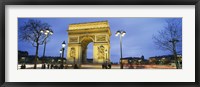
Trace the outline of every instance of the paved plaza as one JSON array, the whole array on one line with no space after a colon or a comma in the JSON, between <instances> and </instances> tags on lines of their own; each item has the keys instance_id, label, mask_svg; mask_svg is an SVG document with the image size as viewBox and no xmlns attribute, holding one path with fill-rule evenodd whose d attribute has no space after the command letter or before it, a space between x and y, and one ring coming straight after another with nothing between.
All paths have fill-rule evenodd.
<instances>
[{"instance_id":1,"label":"paved plaza","mask_svg":"<svg viewBox=\"0 0 200 87\"><path fill-rule=\"evenodd\" d=\"M123 69L176 69L176 67L175 66L167 65L131 65L133 66L129 65L125 65L124 64ZM102 69L102 65L100 64L82 64L79 69ZM26 69L33 69L34 65L35 64L26 64ZM111 69L120 69L120 65L118 64L114 65L113 66L112 64ZM71 65L66 65L68 64L64 65L65 67L65 69L73 69L73 66ZM37 64L37 69L41 69L42 65L43 64ZM21 69L21 64L19 64L18 67L18 69ZM46 63L46 69L48 67ZM53 69L55 69L54 67ZM49 68L50 70L50 67Z\"/></svg>"}]
</instances>

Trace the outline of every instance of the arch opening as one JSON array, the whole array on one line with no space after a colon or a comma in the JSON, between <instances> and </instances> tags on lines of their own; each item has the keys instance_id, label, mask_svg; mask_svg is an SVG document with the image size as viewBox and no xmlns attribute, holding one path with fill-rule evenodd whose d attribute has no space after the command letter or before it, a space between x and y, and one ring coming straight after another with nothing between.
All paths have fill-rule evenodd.
<instances>
[{"instance_id":1,"label":"arch opening","mask_svg":"<svg viewBox=\"0 0 200 87\"><path fill-rule=\"evenodd\" d=\"M86 37L81 40L81 45L82 51L81 52L82 56L81 59L81 63L85 64L88 63L92 63L92 61L90 61L92 57L93 58L92 56L89 61L87 61L88 55L87 57L88 51L88 46L92 47L91 46L90 43L93 43L93 41L90 37ZM92 52L90 48L89 50ZM92 46L93 48L93 45Z\"/></svg>"},{"instance_id":2,"label":"arch opening","mask_svg":"<svg viewBox=\"0 0 200 87\"><path fill-rule=\"evenodd\" d=\"M87 58L88 60L93 59L93 43L95 42L90 42L87 47Z\"/></svg>"}]
</instances>

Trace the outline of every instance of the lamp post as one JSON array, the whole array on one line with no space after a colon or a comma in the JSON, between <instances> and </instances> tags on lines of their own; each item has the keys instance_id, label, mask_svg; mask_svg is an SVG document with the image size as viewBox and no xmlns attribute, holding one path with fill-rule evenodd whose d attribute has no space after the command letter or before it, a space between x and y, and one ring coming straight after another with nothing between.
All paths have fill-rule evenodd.
<instances>
[{"instance_id":1,"label":"lamp post","mask_svg":"<svg viewBox=\"0 0 200 87\"><path fill-rule=\"evenodd\" d=\"M59 52L60 52L60 58L63 57L61 56L62 54L63 49L61 48Z\"/></svg>"},{"instance_id":2,"label":"lamp post","mask_svg":"<svg viewBox=\"0 0 200 87\"><path fill-rule=\"evenodd\" d=\"M25 65L26 67L25 63L26 59L25 57L20 58L24 61L23 62L21 66L22 68L20 69L25 69Z\"/></svg>"},{"instance_id":3,"label":"lamp post","mask_svg":"<svg viewBox=\"0 0 200 87\"><path fill-rule=\"evenodd\" d=\"M51 64L51 70L53 67L54 62L53 64L54 60L54 59L52 57Z\"/></svg>"},{"instance_id":4,"label":"lamp post","mask_svg":"<svg viewBox=\"0 0 200 87\"><path fill-rule=\"evenodd\" d=\"M73 57L74 61L74 67L76 62L75 60L75 57Z\"/></svg>"},{"instance_id":5,"label":"lamp post","mask_svg":"<svg viewBox=\"0 0 200 87\"><path fill-rule=\"evenodd\" d=\"M61 69L63 69L64 68L63 61L64 52L66 44L65 41L63 41L62 46L62 52L61 65Z\"/></svg>"},{"instance_id":6,"label":"lamp post","mask_svg":"<svg viewBox=\"0 0 200 87\"><path fill-rule=\"evenodd\" d=\"M106 48L105 52L106 54L106 68L108 65L108 60L107 56L108 52Z\"/></svg>"},{"instance_id":7,"label":"lamp post","mask_svg":"<svg viewBox=\"0 0 200 87\"><path fill-rule=\"evenodd\" d=\"M45 30L41 30L39 31L43 34L45 34L44 45L43 55L42 64L42 69L45 69L44 58L45 56L46 44L47 43L46 40L48 36L53 34L53 31L49 29L43 29Z\"/></svg>"},{"instance_id":8,"label":"lamp post","mask_svg":"<svg viewBox=\"0 0 200 87\"><path fill-rule=\"evenodd\" d=\"M117 36L120 35L120 50L121 54L120 63L120 68L123 69L122 58L122 38L126 33L126 32L122 30L118 30L115 35Z\"/></svg>"},{"instance_id":9,"label":"lamp post","mask_svg":"<svg viewBox=\"0 0 200 87\"><path fill-rule=\"evenodd\" d=\"M58 60L62 59L62 54L63 48L61 48L59 52L60 54L60 59ZM60 64L60 69L62 64L60 62L60 60L58 64Z\"/></svg>"}]
</instances>

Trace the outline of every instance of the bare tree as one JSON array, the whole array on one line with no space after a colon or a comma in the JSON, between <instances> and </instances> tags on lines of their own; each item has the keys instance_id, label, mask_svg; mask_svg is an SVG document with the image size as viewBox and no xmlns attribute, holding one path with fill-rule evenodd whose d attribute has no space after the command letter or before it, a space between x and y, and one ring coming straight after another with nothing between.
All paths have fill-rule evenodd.
<instances>
[{"instance_id":1,"label":"bare tree","mask_svg":"<svg viewBox=\"0 0 200 87\"><path fill-rule=\"evenodd\" d=\"M20 40L28 42L32 44L32 46L36 48L34 63L34 69L36 69L36 66L38 57L38 53L39 45L42 45L45 41L45 40L47 37L39 31L43 30L41 29L49 29L50 27L50 25L46 23L42 23L41 21L37 20L29 19L31 20L29 20L23 24L23 25L19 27L19 38Z\"/></svg>"},{"instance_id":2,"label":"bare tree","mask_svg":"<svg viewBox=\"0 0 200 87\"><path fill-rule=\"evenodd\" d=\"M155 36L154 34L153 39L156 45L162 50L166 50L171 52L174 56L175 63L176 65L177 70L179 67L177 56L177 53L182 53L182 20L180 19L170 19L166 20L166 26L165 24L164 29L158 32L158 35Z\"/></svg>"}]
</instances>

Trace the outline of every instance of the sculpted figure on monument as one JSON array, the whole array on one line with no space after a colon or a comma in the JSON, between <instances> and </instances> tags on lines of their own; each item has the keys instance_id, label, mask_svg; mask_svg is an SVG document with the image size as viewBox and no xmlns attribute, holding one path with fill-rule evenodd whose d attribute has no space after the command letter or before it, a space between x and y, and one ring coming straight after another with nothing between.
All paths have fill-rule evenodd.
<instances>
[{"instance_id":1,"label":"sculpted figure on monument","mask_svg":"<svg viewBox=\"0 0 200 87\"><path fill-rule=\"evenodd\" d=\"M70 53L70 57L74 58L75 56L75 48L73 48L75 47L71 48Z\"/></svg>"},{"instance_id":2,"label":"sculpted figure on monument","mask_svg":"<svg viewBox=\"0 0 200 87\"><path fill-rule=\"evenodd\" d=\"M104 48L105 50L104 46L100 45L102 46L98 47L98 59L104 59Z\"/></svg>"}]
</instances>

